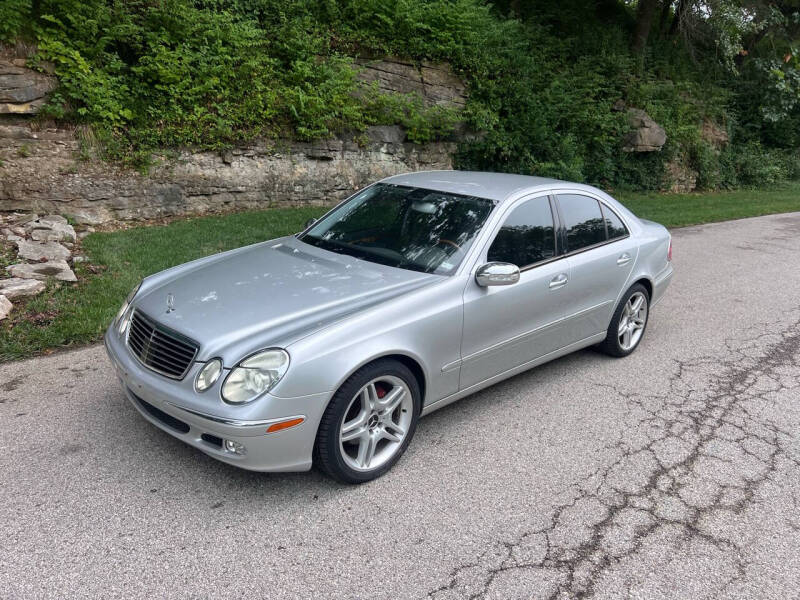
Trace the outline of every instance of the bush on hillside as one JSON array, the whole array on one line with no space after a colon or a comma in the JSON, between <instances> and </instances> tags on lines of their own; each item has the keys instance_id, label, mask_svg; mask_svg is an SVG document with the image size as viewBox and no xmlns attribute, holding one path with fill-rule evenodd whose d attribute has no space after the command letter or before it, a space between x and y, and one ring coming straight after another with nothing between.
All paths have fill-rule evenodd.
<instances>
[{"instance_id":1,"label":"bush on hillside","mask_svg":"<svg viewBox=\"0 0 800 600\"><path fill-rule=\"evenodd\" d=\"M53 62L62 85L48 103L46 117L91 125L111 156L132 162L144 162L152 149L186 145L212 149L261 136L317 139L345 131L358 132L373 124L403 124L410 140L422 142L447 136L460 118L481 136L461 145L457 157L459 167L541 174L617 187L655 190L667 184L665 164L676 157L689 162L704 188L760 183L795 174L800 112L792 102L795 77L749 63L738 74L731 71L730 51L724 61L653 34L642 56L629 50L634 17L630 5L612 0L601 3L579 0L563 3L529 2L516 18L508 18L511 2L470 0L126 0L6 0L0 7L0 39L29 38L38 43L38 58ZM468 84L470 98L462 115L452 109L426 108L418 97L382 94L373 88L360 91L352 58L387 56L449 62ZM667 131L668 143L660 153L624 154L619 142L626 129L625 113L610 110L619 99L647 111ZM729 129L732 144L721 153L700 140L700 125L707 118Z\"/></svg>"}]
</instances>

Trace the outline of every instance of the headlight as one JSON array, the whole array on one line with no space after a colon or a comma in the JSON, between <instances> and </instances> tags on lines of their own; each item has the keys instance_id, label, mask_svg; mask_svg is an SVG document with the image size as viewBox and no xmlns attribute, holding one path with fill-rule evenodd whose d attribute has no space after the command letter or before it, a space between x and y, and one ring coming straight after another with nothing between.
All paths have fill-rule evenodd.
<instances>
[{"instance_id":1,"label":"headlight","mask_svg":"<svg viewBox=\"0 0 800 600\"><path fill-rule=\"evenodd\" d=\"M257 353L244 360L229 373L222 387L222 398L227 402L234 404L240 404L248 402L271 389L284 375L289 365L289 356L283 349L269 349Z\"/></svg>"},{"instance_id":2,"label":"headlight","mask_svg":"<svg viewBox=\"0 0 800 600\"><path fill-rule=\"evenodd\" d=\"M212 386L217 380L222 372L223 364L221 360L216 358L207 362L197 375L195 382L195 387L198 392L203 392Z\"/></svg>"},{"instance_id":3,"label":"headlight","mask_svg":"<svg viewBox=\"0 0 800 600\"><path fill-rule=\"evenodd\" d=\"M127 312L130 305L139 290L141 286L141 281L129 294L120 309L115 318L114 323L118 325L118 330L121 335L125 330L128 324L128 319Z\"/></svg>"}]
</instances>

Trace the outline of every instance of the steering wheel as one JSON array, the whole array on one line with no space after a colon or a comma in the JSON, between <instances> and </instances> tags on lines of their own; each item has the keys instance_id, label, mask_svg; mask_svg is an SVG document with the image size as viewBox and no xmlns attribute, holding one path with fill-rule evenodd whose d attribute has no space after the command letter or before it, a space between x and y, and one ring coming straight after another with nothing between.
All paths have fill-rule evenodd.
<instances>
[{"instance_id":1,"label":"steering wheel","mask_svg":"<svg viewBox=\"0 0 800 600\"><path fill-rule=\"evenodd\" d=\"M457 250L461 250L461 246L460 246L456 243L448 239L440 238L436 244L436 245L443 244L449 245L453 247Z\"/></svg>"}]
</instances>

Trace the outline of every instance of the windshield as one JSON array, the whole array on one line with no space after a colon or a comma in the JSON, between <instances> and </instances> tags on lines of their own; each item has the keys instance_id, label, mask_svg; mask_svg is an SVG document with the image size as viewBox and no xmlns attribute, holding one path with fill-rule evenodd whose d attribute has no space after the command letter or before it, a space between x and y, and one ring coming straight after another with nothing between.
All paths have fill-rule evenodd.
<instances>
[{"instance_id":1,"label":"windshield","mask_svg":"<svg viewBox=\"0 0 800 600\"><path fill-rule=\"evenodd\" d=\"M494 206L491 200L418 188L379 183L366 189L336 209L300 237L302 241L331 251L386 265L430 273L449 275L458 267Z\"/></svg>"}]
</instances>

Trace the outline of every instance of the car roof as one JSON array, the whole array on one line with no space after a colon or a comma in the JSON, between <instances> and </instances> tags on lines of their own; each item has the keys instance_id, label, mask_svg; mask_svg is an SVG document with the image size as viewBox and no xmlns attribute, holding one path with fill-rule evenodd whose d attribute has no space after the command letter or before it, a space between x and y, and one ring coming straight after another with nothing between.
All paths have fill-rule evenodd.
<instances>
[{"instance_id":1,"label":"car roof","mask_svg":"<svg viewBox=\"0 0 800 600\"><path fill-rule=\"evenodd\" d=\"M497 201L503 201L511 196L527 190L533 191L537 188L563 185L567 183L556 179L514 174L483 172L446 170L439 171L425 171L402 174L384 178L382 182L479 197Z\"/></svg>"}]
</instances>

